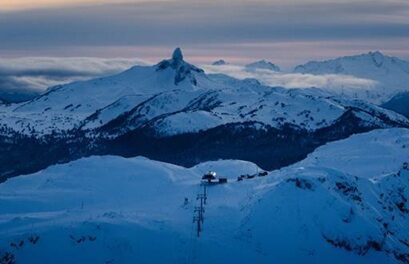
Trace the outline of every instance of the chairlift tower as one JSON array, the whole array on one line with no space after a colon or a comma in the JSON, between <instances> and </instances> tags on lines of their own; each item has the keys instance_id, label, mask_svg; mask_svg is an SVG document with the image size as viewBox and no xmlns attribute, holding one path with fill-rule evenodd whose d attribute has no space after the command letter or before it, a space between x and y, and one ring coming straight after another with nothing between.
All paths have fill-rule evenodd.
<instances>
[{"instance_id":1,"label":"chairlift tower","mask_svg":"<svg viewBox=\"0 0 409 264\"><path fill-rule=\"evenodd\" d=\"M205 185L203 185L203 193L199 193L196 198L196 200L200 200L199 205L194 208L194 212L193 223L197 223L196 230L197 228L197 236L200 237L200 233L202 232L204 220L204 214L205 210L204 205L206 204L207 196L207 190Z\"/></svg>"}]
</instances>

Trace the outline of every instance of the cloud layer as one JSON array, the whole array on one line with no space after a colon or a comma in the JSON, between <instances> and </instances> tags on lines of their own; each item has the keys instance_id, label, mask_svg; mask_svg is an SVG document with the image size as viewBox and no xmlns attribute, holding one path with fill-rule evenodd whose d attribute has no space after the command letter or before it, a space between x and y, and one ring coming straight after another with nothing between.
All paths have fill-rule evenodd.
<instances>
[{"instance_id":1,"label":"cloud layer","mask_svg":"<svg viewBox=\"0 0 409 264\"><path fill-rule=\"evenodd\" d=\"M348 75L342 75L330 74L318 75L294 73L286 73L278 72L262 69L248 71L244 66L230 65L217 66L211 65L206 65L202 67L209 73L222 73L238 79L253 78L258 80L262 83L269 86L278 86L288 88L309 88L313 87L320 88L324 88L325 90L339 93L343 90L347 91L360 90L366 90L374 88L378 84L376 81L368 79L360 78Z\"/></svg>"},{"instance_id":2,"label":"cloud layer","mask_svg":"<svg viewBox=\"0 0 409 264\"><path fill-rule=\"evenodd\" d=\"M134 65L145 65L145 61L134 59L123 59L115 58L111 59L93 58L69 58L34 57L30 58L0 59L0 99L11 102L16 102L32 98L44 91L49 87L56 85L79 80L83 80L113 74L124 70Z\"/></svg>"},{"instance_id":3,"label":"cloud layer","mask_svg":"<svg viewBox=\"0 0 409 264\"><path fill-rule=\"evenodd\" d=\"M152 63L138 59L103 58L92 58L30 57L32 58L0 59L0 100L11 102L16 102L30 99L45 91L48 88L57 85L79 80L84 80L118 73L134 65L148 65ZM278 72L262 69L253 70L249 71L243 66L229 64L221 66L207 65L199 65L208 73L222 73L238 79L253 78L258 80L265 85L274 86L279 86L287 88L310 88L312 87L323 88L327 91L339 93L342 92L354 94L355 90L367 90L371 89L377 85L376 81L352 76L331 74L319 75Z\"/></svg>"}]
</instances>

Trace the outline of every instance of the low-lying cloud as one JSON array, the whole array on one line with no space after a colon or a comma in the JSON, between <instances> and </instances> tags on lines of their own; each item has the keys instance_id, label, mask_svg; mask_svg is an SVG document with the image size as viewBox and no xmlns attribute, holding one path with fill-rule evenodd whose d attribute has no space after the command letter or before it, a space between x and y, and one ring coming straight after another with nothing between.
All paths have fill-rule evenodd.
<instances>
[{"instance_id":1,"label":"low-lying cloud","mask_svg":"<svg viewBox=\"0 0 409 264\"><path fill-rule=\"evenodd\" d=\"M359 89L363 89L367 90L373 88L377 85L377 81L348 75L328 74L319 75L295 73L291 73L275 72L270 70L258 69L249 71L244 66L230 65L215 66L213 65L206 65L202 67L209 73L222 73L238 79L253 78L268 86L279 86L287 88L309 88L313 87L320 88L324 88L329 91L340 92L343 90L348 91Z\"/></svg>"},{"instance_id":2,"label":"low-lying cloud","mask_svg":"<svg viewBox=\"0 0 409 264\"><path fill-rule=\"evenodd\" d=\"M64 58L42 57L35 57L31 58L0 59L0 100L8 102L17 102L30 99L42 93L50 87L61 84L115 74L127 69L134 65L147 65L151 63L139 59L105 58ZM207 73L222 73L238 79L253 78L268 86L279 86L287 88L310 88L312 87L323 88L328 91L337 92L352 92L357 89L362 89L367 90L376 86L377 82L373 80L365 79L347 75L339 75L331 74L319 75L292 73L275 72L263 69L258 69L249 71L244 66L232 65L215 66L213 65L201 65Z\"/></svg>"},{"instance_id":3,"label":"low-lying cloud","mask_svg":"<svg viewBox=\"0 0 409 264\"><path fill-rule=\"evenodd\" d=\"M134 65L144 65L148 62L136 59L111 58L113 59L97 58L62 58L42 57L24 58L0 59L0 99L9 102L15 102L27 100L43 92L48 88L57 85L79 80L84 80L114 74L122 71Z\"/></svg>"}]
</instances>

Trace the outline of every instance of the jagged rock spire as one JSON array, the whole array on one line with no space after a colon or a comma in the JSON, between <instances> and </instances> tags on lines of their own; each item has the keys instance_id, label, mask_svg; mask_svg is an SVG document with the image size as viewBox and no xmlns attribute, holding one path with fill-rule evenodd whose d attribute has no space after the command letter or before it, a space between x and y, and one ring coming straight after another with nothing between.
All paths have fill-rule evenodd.
<instances>
[{"instance_id":1,"label":"jagged rock spire","mask_svg":"<svg viewBox=\"0 0 409 264\"><path fill-rule=\"evenodd\" d=\"M203 70L196 67L184 61L182 51L178 46L174 51L171 59L161 61L161 62L156 65L157 71L161 71L169 68L175 70L175 77L174 81L175 85L177 85L184 80L187 79L194 85L197 85L197 81L194 74L203 74L204 72Z\"/></svg>"},{"instance_id":2,"label":"jagged rock spire","mask_svg":"<svg viewBox=\"0 0 409 264\"><path fill-rule=\"evenodd\" d=\"M178 46L174 51L172 57L173 60L176 61L183 61L183 55L182 51Z\"/></svg>"}]
</instances>

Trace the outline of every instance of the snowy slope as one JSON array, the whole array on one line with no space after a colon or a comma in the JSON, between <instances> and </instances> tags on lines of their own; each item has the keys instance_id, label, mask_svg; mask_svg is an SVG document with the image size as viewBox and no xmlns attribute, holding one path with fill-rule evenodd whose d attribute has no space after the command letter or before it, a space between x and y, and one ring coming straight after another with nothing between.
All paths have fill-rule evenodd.
<instances>
[{"instance_id":1,"label":"snowy slope","mask_svg":"<svg viewBox=\"0 0 409 264\"><path fill-rule=\"evenodd\" d=\"M294 166L304 166L327 167L335 169L343 172L349 174L364 178L370 178L387 174L394 171L397 171L403 162L409 162L409 130L405 129L388 129L384 130L375 130L369 133L354 135L347 139L329 143L320 147L301 162L298 163Z\"/></svg>"},{"instance_id":2,"label":"snowy slope","mask_svg":"<svg viewBox=\"0 0 409 264\"><path fill-rule=\"evenodd\" d=\"M177 89L190 91L204 87L207 89L218 86L206 77L203 71L183 61L183 59L180 49L177 49L170 60L165 60L154 66L136 66L124 72L117 75L86 81L72 83L55 87L42 96L26 103L1 108L2 124L21 132L28 132L34 130L40 134L48 134L53 131L58 131L72 129L80 125L81 121L93 114L98 110L106 107L126 97L133 96L141 96L154 95L164 91L169 91Z\"/></svg>"},{"instance_id":3,"label":"snowy slope","mask_svg":"<svg viewBox=\"0 0 409 264\"><path fill-rule=\"evenodd\" d=\"M18 263L203 263L246 263L250 261L262 263L409 263L409 258L409 167L401 161L409 157L407 149L409 129L391 129L371 132L323 146L301 163L271 173L267 176L236 182L234 177L259 170L254 164L238 161L222 161L204 163L189 169L142 158L127 159L111 156L86 158L66 164L53 166L35 174L11 179L0 185L0 258L15 258ZM230 179L228 184L209 187L202 236L197 238L192 220L201 174L211 168ZM373 169L364 169L369 162L375 165ZM341 162L335 165L326 155ZM352 156L353 161L347 160L345 156ZM385 154L379 155L381 149Z\"/></svg>"},{"instance_id":4,"label":"snowy slope","mask_svg":"<svg viewBox=\"0 0 409 264\"><path fill-rule=\"evenodd\" d=\"M3 134L7 135L9 130L27 135L41 136L53 134L65 134L69 131L80 129L92 135L96 134L92 130L107 130L102 127L112 122L118 124L109 134L113 136L146 126L153 127L159 135L173 135L183 133L201 131L231 123L256 122L263 126L280 128L285 124L290 124L301 129L314 130L329 126L338 120L355 102L331 97L319 90L285 89L286 88L264 86L252 79L239 80L223 75L207 75L200 69L184 61L181 49L176 49L171 59L163 61L153 66L136 66L122 73L112 76L54 87L42 96L25 103L9 105L0 105L0 126ZM408 121L392 113L379 109L372 105L362 103L358 108L372 109L370 116L362 117L368 124L372 123L373 115L380 113L397 123L404 126ZM377 126L384 127L389 125L377 121ZM260 67L259 62L253 67Z\"/></svg>"},{"instance_id":5,"label":"snowy slope","mask_svg":"<svg viewBox=\"0 0 409 264\"><path fill-rule=\"evenodd\" d=\"M379 51L353 56L342 57L325 61L312 61L302 65L295 67L294 72L301 73L318 75L329 74L348 75L376 81L378 83L373 89L349 89L349 87L345 87L338 92L342 94L376 103L386 102L394 95L402 91L407 91L409 88L409 62L395 57L386 56Z\"/></svg>"},{"instance_id":6,"label":"snowy slope","mask_svg":"<svg viewBox=\"0 0 409 264\"><path fill-rule=\"evenodd\" d=\"M408 123L404 117L369 104L364 103L312 95L301 90L289 90L282 88L269 88L253 82L245 81L229 80L222 84L229 88L221 90L201 91L178 91L164 92L140 104L131 111L120 117L122 121L119 126L122 131L119 134L141 127L147 124L155 128L159 135L166 136L192 132L198 132L230 123L253 122L259 123L260 127L267 126L279 128L286 124L290 124L308 130L314 130L331 125L351 107L355 107L368 113L359 117L370 126L374 124L381 127L388 126L375 117L380 114L403 125ZM94 128L107 123L98 116L85 124L84 129ZM103 115L107 110L113 111L109 108L101 111Z\"/></svg>"}]
</instances>

